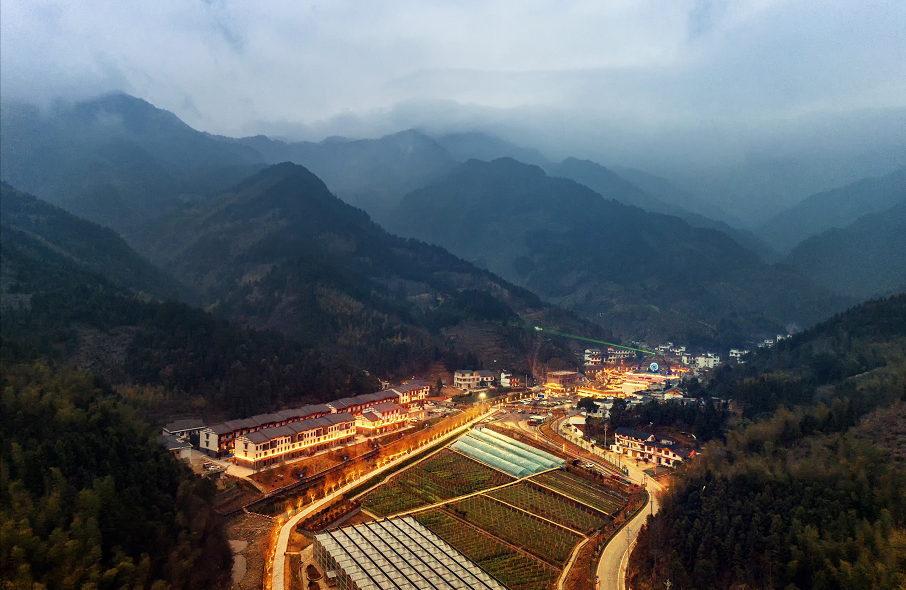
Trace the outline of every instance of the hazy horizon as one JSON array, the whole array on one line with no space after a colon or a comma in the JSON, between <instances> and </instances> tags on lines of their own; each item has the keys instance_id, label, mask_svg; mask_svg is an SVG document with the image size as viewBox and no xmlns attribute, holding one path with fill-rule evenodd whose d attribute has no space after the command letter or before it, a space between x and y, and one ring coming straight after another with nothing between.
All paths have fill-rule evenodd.
<instances>
[{"instance_id":1,"label":"hazy horizon","mask_svg":"<svg viewBox=\"0 0 906 590\"><path fill-rule=\"evenodd\" d=\"M0 88L4 101L23 101L46 106L56 99L79 100L114 91L129 93L172 112L195 129L233 137L261 134L279 138L319 141L331 135L369 139L411 128L436 133L481 131L539 151L555 161L571 155L611 165L630 166L665 175L709 201L731 206L741 215L785 207L808 194L906 165L906 5L901 3L793 2L785 1L642 3L631 6L611 2L456 4L416 3L300 5L286 2L259 6L212 1L189 3L40 3L9 0L0 7Z\"/></svg>"}]
</instances>

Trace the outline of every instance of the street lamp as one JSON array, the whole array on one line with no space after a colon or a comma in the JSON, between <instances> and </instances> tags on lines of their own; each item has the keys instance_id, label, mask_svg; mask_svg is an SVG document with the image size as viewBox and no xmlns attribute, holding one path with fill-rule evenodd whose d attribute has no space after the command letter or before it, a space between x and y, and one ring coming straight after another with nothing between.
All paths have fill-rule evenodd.
<instances>
[{"instance_id":1,"label":"street lamp","mask_svg":"<svg viewBox=\"0 0 906 590\"><path fill-rule=\"evenodd\" d=\"M481 392L479 397L480 397L482 405L482 410L485 411L485 402L486 394L485 392Z\"/></svg>"}]
</instances>

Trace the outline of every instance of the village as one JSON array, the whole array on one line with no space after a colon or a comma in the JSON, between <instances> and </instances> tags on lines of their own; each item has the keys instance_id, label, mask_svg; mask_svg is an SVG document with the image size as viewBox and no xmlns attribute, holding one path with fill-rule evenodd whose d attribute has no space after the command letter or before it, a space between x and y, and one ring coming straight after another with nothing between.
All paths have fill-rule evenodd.
<instances>
[{"instance_id":1,"label":"village","mask_svg":"<svg viewBox=\"0 0 906 590\"><path fill-rule=\"evenodd\" d=\"M651 491L668 485L674 468L694 457L699 448L693 433L619 427L607 433L610 412L617 405L623 410L651 402L704 403L686 392L691 379L702 378L721 363L720 357L708 351L693 355L669 342L646 354L624 347L584 349L577 370L545 370L535 374L463 368L433 386L426 380L413 378L372 393L207 425L193 418L167 423L159 439L174 455L186 461L200 474L218 481L222 514L234 517L236 542L235 588L366 588L361 579L370 566L357 557L356 541L389 551L403 534L451 555L470 545L445 529L451 518L466 519L472 535L509 548L515 566L486 577L483 569L465 565L450 576L473 576L475 587L509 587L526 569L554 584L556 580L592 578L606 560L581 549L590 539L612 534L635 516ZM503 493L509 518L531 527L536 518L565 518L551 513L537 514L537 502L558 506L578 520L560 524L570 531L554 554L541 547L523 547L496 525ZM395 573L420 569L415 556L386 556ZM727 362L742 363L748 351L733 349ZM478 511L471 516L459 504Z\"/></svg>"}]
</instances>

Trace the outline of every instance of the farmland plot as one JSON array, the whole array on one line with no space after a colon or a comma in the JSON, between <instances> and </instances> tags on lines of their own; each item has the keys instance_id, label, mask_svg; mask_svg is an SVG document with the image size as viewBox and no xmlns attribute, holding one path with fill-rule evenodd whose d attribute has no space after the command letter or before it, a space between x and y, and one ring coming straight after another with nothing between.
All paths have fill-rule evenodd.
<instances>
[{"instance_id":1,"label":"farmland plot","mask_svg":"<svg viewBox=\"0 0 906 590\"><path fill-rule=\"evenodd\" d=\"M570 532L563 528L522 511L505 505L479 494L449 505L449 509L474 525L506 541L522 547L552 564L562 566L569 556L572 549L580 539L579 535Z\"/></svg>"},{"instance_id":2,"label":"farmland plot","mask_svg":"<svg viewBox=\"0 0 906 590\"><path fill-rule=\"evenodd\" d=\"M539 489L526 482L520 483L490 492L487 495L518 507L578 531L586 533L602 527L608 519L602 514L581 505L570 499L546 489Z\"/></svg>"},{"instance_id":3,"label":"farmland plot","mask_svg":"<svg viewBox=\"0 0 906 590\"><path fill-rule=\"evenodd\" d=\"M371 513L381 516L399 513L511 482L514 478L483 465L458 453L445 449L426 460L413 466L377 488L363 498L363 507Z\"/></svg>"},{"instance_id":4,"label":"farmland plot","mask_svg":"<svg viewBox=\"0 0 906 590\"><path fill-rule=\"evenodd\" d=\"M539 474L531 480L557 491L568 497L575 499L609 515L613 515L627 504L627 499L619 496L615 493L603 489L577 476L567 473L558 471Z\"/></svg>"},{"instance_id":5,"label":"farmland plot","mask_svg":"<svg viewBox=\"0 0 906 590\"><path fill-rule=\"evenodd\" d=\"M545 590L553 588L559 574L555 568L525 553L515 549L489 536L478 529L460 521L441 510L432 510L416 515L416 520L439 536L512 590Z\"/></svg>"}]
</instances>

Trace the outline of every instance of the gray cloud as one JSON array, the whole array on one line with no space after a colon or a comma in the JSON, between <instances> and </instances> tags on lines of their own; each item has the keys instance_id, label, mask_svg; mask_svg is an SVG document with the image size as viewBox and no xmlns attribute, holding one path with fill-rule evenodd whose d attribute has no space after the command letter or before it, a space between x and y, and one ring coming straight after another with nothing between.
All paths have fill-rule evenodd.
<instances>
[{"instance_id":1,"label":"gray cloud","mask_svg":"<svg viewBox=\"0 0 906 590\"><path fill-rule=\"evenodd\" d=\"M440 130L479 128L532 142L552 155L577 154L637 163L642 156L667 160L687 153L694 136L697 159L749 157L767 131L810 115L906 108L906 3L895 0L757 0L599 1L403 2L398 1L307 4L287 0L259 3L218 0L99 1L5 0L0 5L0 89L3 99L47 103L57 97L80 98L119 89L172 111L196 128L227 135L264 134L317 140L328 135L373 136L411 126Z\"/></svg>"}]
</instances>

